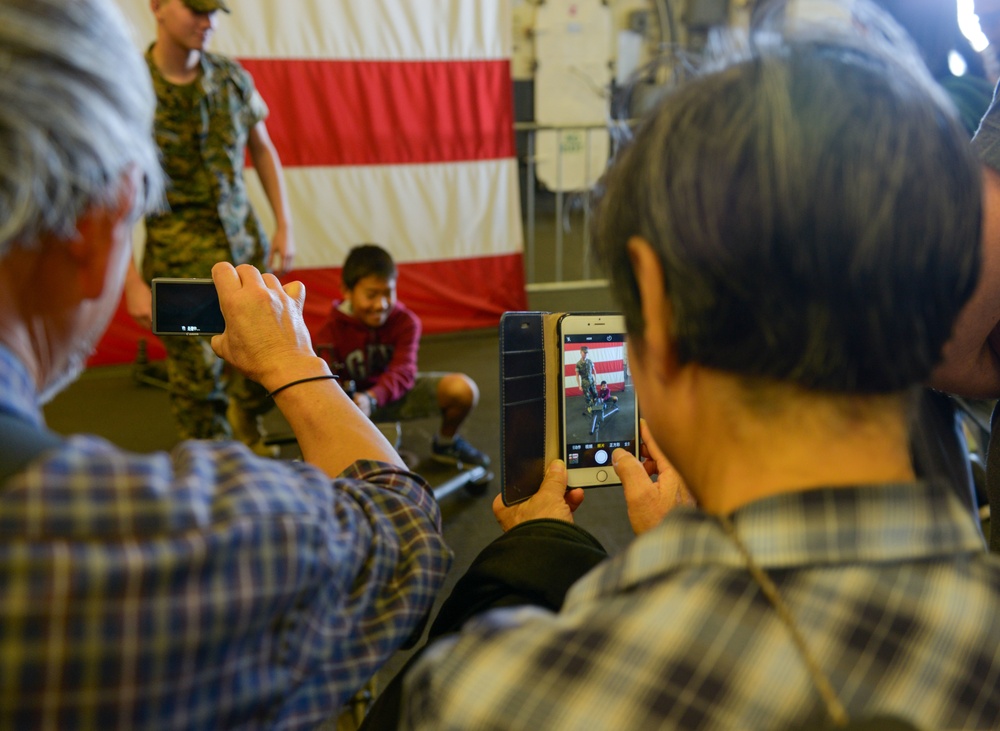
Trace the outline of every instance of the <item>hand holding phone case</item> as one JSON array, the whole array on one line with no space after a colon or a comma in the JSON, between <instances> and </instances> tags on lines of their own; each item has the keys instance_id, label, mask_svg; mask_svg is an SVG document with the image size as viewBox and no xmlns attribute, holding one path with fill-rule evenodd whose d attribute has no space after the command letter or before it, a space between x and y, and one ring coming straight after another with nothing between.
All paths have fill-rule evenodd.
<instances>
[{"instance_id":1,"label":"hand holding phone case","mask_svg":"<svg viewBox=\"0 0 1000 731\"><path fill-rule=\"evenodd\" d=\"M609 355L598 360L617 370L607 372L609 382L628 383L622 344L623 325L617 312L560 312L520 311L504 313L500 323L501 493L505 506L528 499L539 490L549 463L564 456L562 419L563 396L569 397L567 380L573 367L564 362L563 335L574 337L574 348L597 335L609 337L592 341L591 346ZM587 426L574 424L573 435L574 453L568 457L571 474L576 476L574 483L581 487L596 487L621 483L600 473L612 470L607 461L611 451L621 445L638 453L637 413L633 391L628 392L629 398L620 401L622 384L614 408L606 414L615 415L621 409L631 424L625 430L612 424L611 436L594 437L606 413L604 405L595 411L588 438L585 434ZM568 326L567 314L581 318L586 326L580 330L581 321ZM589 416L592 404L588 401L584 418ZM583 399L577 394L574 403ZM612 329L601 329L610 324Z\"/></svg>"},{"instance_id":2,"label":"hand holding phone case","mask_svg":"<svg viewBox=\"0 0 1000 731\"><path fill-rule=\"evenodd\" d=\"M558 359L557 324L562 313L534 312L507 312L501 318L500 331L501 469L501 493L504 504L511 505L527 499L537 491L544 477L546 467L551 461L560 457L558 398L561 386L557 380L561 374L559 368L546 368L547 360Z\"/></svg>"}]
</instances>

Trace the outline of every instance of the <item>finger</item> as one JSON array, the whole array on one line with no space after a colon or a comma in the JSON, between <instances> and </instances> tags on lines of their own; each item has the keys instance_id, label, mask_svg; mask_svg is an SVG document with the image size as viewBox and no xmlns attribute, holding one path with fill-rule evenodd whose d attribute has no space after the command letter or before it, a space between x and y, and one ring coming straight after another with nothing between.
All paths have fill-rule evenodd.
<instances>
[{"instance_id":1,"label":"finger","mask_svg":"<svg viewBox=\"0 0 1000 731\"><path fill-rule=\"evenodd\" d=\"M651 488L653 484L645 464L640 462L631 453L618 447L612 454L612 460L613 468L621 481L627 501L630 495L642 494L639 491L645 491Z\"/></svg>"},{"instance_id":2,"label":"finger","mask_svg":"<svg viewBox=\"0 0 1000 731\"><path fill-rule=\"evenodd\" d=\"M306 290L305 285L300 281L296 280L284 285L284 290L288 296L301 305L304 305L306 297Z\"/></svg>"},{"instance_id":3,"label":"finger","mask_svg":"<svg viewBox=\"0 0 1000 731\"><path fill-rule=\"evenodd\" d=\"M578 507L583 503L585 496L585 491L581 488L575 488L565 492L564 498L571 512L575 512Z\"/></svg>"},{"instance_id":4,"label":"finger","mask_svg":"<svg viewBox=\"0 0 1000 731\"><path fill-rule=\"evenodd\" d=\"M212 267L211 274L217 290L221 293L235 291L241 288L241 280L234 266L228 262L218 262Z\"/></svg>"},{"instance_id":5,"label":"finger","mask_svg":"<svg viewBox=\"0 0 1000 731\"><path fill-rule=\"evenodd\" d=\"M516 505L510 506L505 505L502 498L502 494L498 494L494 499L492 507L495 518L503 531L506 531L518 524L517 517L521 508L524 503L520 503Z\"/></svg>"},{"instance_id":6,"label":"finger","mask_svg":"<svg viewBox=\"0 0 1000 731\"><path fill-rule=\"evenodd\" d=\"M552 461L547 469L542 483L539 489L539 494L548 493L552 495L562 496L566 492L567 484L567 474L565 464L562 460L557 459Z\"/></svg>"},{"instance_id":7,"label":"finger","mask_svg":"<svg viewBox=\"0 0 1000 731\"><path fill-rule=\"evenodd\" d=\"M501 494L497 494L492 504L492 509L495 516L499 521L501 513L507 509L507 507L503 502Z\"/></svg>"},{"instance_id":8,"label":"finger","mask_svg":"<svg viewBox=\"0 0 1000 731\"><path fill-rule=\"evenodd\" d=\"M282 289L281 282L275 274L271 272L265 272L260 275L265 286L270 289Z\"/></svg>"},{"instance_id":9,"label":"finger","mask_svg":"<svg viewBox=\"0 0 1000 731\"><path fill-rule=\"evenodd\" d=\"M236 269L241 281L244 286L265 286L262 274L255 266L248 264L239 264Z\"/></svg>"}]
</instances>

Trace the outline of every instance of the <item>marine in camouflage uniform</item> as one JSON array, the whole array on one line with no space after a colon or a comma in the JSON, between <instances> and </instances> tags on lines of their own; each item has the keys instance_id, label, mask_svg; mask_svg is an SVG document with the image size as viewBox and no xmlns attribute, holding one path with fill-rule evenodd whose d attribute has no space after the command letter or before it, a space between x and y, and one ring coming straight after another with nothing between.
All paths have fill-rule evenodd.
<instances>
[{"instance_id":1,"label":"marine in camouflage uniform","mask_svg":"<svg viewBox=\"0 0 1000 731\"><path fill-rule=\"evenodd\" d=\"M588 356L589 350L586 346L582 346L580 353L580 357L575 366L576 373L579 380L579 384L587 403L587 413L589 413L593 405L597 400L597 391L594 383L596 375L596 369L592 360Z\"/></svg>"},{"instance_id":2,"label":"marine in camouflage uniform","mask_svg":"<svg viewBox=\"0 0 1000 731\"><path fill-rule=\"evenodd\" d=\"M268 257L268 239L250 203L243 176L246 145L250 129L269 114L267 106L255 88L251 75L231 58L202 51L200 77L193 83L179 86L167 81L154 64L151 45L146 56L158 102L155 123L155 136L169 181L166 210L146 218L146 241L141 273L148 283L155 277L210 277L215 262L249 263L264 271ZM235 402L229 418L251 424L271 405L263 388L234 371L226 371L205 337L172 337L162 339L166 349L171 408L182 438L228 438L233 434L226 414L229 398Z\"/></svg>"}]
</instances>

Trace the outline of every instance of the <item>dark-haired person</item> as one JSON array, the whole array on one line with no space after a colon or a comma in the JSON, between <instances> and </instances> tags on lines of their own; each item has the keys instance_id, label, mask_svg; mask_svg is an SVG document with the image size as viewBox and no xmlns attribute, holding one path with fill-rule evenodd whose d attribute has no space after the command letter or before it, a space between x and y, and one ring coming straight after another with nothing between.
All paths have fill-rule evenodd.
<instances>
[{"instance_id":1,"label":"dark-haired person","mask_svg":"<svg viewBox=\"0 0 1000 731\"><path fill-rule=\"evenodd\" d=\"M612 404L617 403L619 397L612 395L610 388L605 380L602 380L597 389L597 402L603 410L609 403Z\"/></svg>"},{"instance_id":2,"label":"dark-haired person","mask_svg":"<svg viewBox=\"0 0 1000 731\"><path fill-rule=\"evenodd\" d=\"M365 415L378 422L414 419L441 415L440 428L432 443L432 459L450 464L490 466L490 458L458 434L458 429L478 403L479 393L477 383L464 373L418 372L417 365L421 331L420 319L397 298L398 269L390 253L377 244L360 244L349 251L341 272L341 299L333 302L328 318L317 334L316 341L335 372L345 384L353 383L353 399Z\"/></svg>"},{"instance_id":3,"label":"dark-haired person","mask_svg":"<svg viewBox=\"0 0 1000 731\"><path fill-rule=\"evenodd\" d=\"M974 516L948 485L916 479L908 448L908 418L913 396L930 375L980 276L981 171L953 107L912 50L893 43L883 14L860 0L821 22L815 13L835 4L798 0L785 25L778 16L666 96L604 178L593 230L597 258L626 316L630 372L644 417L645 464L619 449L611 455L638 539L618 555L599 561L600 545L573 522L584 491L566 489L566 468L554 460L537 495L515 506L493 505L505 534L483 550L442 608L426 650L403 677L400 726L410 729L813 729L869 717L894 717L927 729L986 729L1000 726L1000 560L987 553ZM686 485L698 506L679 499Z\"/></svg>"}]
</instances>

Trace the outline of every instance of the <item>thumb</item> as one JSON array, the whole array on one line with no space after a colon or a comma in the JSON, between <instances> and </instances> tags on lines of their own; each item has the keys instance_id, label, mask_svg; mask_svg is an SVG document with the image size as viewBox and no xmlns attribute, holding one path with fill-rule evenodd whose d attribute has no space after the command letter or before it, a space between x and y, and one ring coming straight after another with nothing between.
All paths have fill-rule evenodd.
<instances>
[{"instance_id":1,"label":"thumb","mask_svg":"<svg viewBox=\"0 0 1000 731\"><path fill-rule=\"evenodd\" d=\"M560 459L556 459L551 462L547 469L542 483L539 489L539 493L547 493L561 498L566 490L568 478L565 463Z\"/></svg>"},{"instance_id":2,"label":"thumb","mask_svg":"<svg viewBox=\"0 0 1000 731\"><path fill-rule=\"evenodd\" d=\"M625 449L617 448L612 452L612 464L615 471L622 483L624 489L648 483L650 479L643 464L632 454Z\"/></svg>"}]
</instances>

